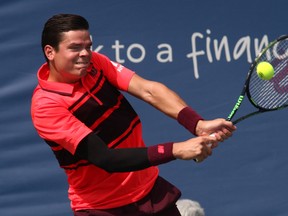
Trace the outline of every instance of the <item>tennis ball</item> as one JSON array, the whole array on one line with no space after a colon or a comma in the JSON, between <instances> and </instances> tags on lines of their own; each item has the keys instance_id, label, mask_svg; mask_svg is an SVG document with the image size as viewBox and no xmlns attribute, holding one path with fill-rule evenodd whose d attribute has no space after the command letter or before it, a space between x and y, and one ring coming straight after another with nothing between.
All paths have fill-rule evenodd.
<instances>
[{"instance_id":1,"label":"tennis ball","mask_svg":"<svg viewBox=\"0 0 288 216\"><path fill-rule=\"evenodd\" d=\"M274 69L272 65L269 63L264 61L262 62L261 62L257 65L256 70L257 73L260 78L264 80L269 80L273 77L274 73Z\"/></svg>"}]
</instances>

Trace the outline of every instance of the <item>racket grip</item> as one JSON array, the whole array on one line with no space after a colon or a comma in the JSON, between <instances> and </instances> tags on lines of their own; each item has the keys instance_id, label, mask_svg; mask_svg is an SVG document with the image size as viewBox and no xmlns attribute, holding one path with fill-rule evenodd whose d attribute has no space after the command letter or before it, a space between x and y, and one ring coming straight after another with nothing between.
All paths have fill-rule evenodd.
<instances>
[{"instance_id":1,"label":"racket grip","mask_svg":"<svg viewBox=\"0 0 288 216\"><path fill-rule=\"evenodd\" d=\"M212 143L208 143L207 146L211 148L212 147ZM197 164L199 161L197 158L195 159L193 159ZM214 137L215 137L215 136L214 132L213 134L208 135Z\"/></svg>"},{"instance_id":2,"label":"racket grip","mask_svg":"<svg viewBox=\"0 0 288 216\"><path fill-rule=\"evenodd\" d=\"M215 133L213 133L208 136L215 137ZM212 143L210 143L206 145L209 147L212 147Z\"/></svg>"}]
</instances>

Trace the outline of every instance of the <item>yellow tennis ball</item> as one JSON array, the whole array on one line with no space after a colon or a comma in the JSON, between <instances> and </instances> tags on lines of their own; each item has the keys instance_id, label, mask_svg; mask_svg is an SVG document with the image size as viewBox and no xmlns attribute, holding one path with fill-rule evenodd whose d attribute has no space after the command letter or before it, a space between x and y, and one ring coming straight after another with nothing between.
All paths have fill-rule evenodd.
<instances>
[{"instance_id":1,"label":"yellow tennis ball","mask_svg":"<svg viewBox=\"0 0 288 216\"><path fill-rule=\"evenodd\" d=\"M260 78L264 80L269 80L273 77L274 73L274 69L272 65L269 63L264 61L262 62L261 62L257 65L256 70L257 73Z\"/></svg>"}]
</instances>

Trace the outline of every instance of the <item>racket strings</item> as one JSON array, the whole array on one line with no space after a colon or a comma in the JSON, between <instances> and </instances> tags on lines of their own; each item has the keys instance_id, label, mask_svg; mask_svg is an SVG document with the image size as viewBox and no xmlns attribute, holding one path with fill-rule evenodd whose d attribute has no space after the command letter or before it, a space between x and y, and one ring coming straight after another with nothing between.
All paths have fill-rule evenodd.
<instances>
[{"instance_id":1,"label":"racket strings","mask_svg":"<svg viewBox=\"0 0 288 216\"><path fill-rule=\"evenodd\" d=\"M288 40L286 39L277 42L267 49L259 58L257 62L265 61L270 63L274 69L274 75L272 79L268 80L263 80L258 77L255 67L251 75L249 83L249 92L251 100L255 105L261 108L271 110L280 108L288 105Z\"/></svg>"}]
</instances>

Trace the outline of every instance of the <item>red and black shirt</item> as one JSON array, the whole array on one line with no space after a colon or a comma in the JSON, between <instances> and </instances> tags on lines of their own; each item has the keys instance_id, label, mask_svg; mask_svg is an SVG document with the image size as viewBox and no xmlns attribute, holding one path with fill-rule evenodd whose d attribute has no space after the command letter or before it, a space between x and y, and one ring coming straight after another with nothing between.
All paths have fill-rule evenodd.
<instances>
[{"instance_id":1,"label":"red and black shirt","mask_svg":"<svg viewBox=\"0 0 288 216\"><path fill-rule=\"evenodd\" d=\"M60 165L65 171L68 177L69 189L69 197L71 201L71 206L73 210L87 209L103 209L119 207L139 200L149 193L158 175L158 168L152 167L135 172L109 173L85 160L81 160L74 155L79 142L91 132L96 133L107 144L109 148L126 148L145 147L142 137L142 128L140 120L137 114L119 90L127 91L129 83L134 73L121 65L110 61L106 56L93 52L91 63L91 69L78 83L72 84L52 82L47 81L49 74L49 68L47 64L42 65L38 72L38 85L33 94L31 110L33 124L39 134L51 148L55 155Z\"/></svg>"}]
</instances>

